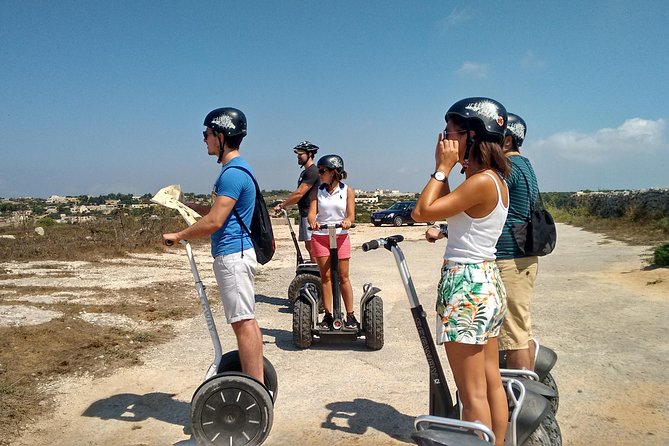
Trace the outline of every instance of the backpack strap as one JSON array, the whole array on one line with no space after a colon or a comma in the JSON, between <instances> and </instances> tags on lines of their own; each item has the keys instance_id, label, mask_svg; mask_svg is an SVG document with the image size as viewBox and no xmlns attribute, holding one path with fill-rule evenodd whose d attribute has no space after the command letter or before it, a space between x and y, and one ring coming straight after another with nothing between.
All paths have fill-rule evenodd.
<instances>
[{"instance_id":1,"label":"backpack strap","mask_svg":"<svg viewBox=\"0 0 669 446\"><path fill-rule=\"evenodd\" d=\"M253 175L245 168L241 166L230 166L223 170L222 174L226 171L231 168L242 170L248 174L252 180L255 186L256 190L256 196L260 192L258 184ZM246 232L251 237L251 232L242 219L236 208L236 202L232 210L234 214L238 220L241 226ZM241 243L243 248L243 240L240 239ZM243 258L243 249L242 249L241 253Z\"/></svg>"}]
</instances>

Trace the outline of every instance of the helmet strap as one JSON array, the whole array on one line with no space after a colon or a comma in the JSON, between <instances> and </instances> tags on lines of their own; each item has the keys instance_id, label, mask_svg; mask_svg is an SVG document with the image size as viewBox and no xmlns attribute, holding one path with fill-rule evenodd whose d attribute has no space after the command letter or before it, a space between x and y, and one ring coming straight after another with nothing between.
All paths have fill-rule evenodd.
<instances>
[{"instance_id":1,"label":"helmet strap","mask_svg":"<svg viewBox=\"0 0 669 446\"><path fill-rule=\"evenodd\" d=\"M471 148L473 144L473 140L470 134L470 130L469 123L470 122L466 121L466 130L467 134L466 143L466 148L463 161L463 165L461 170L460 172L461 174L465 173L465 172L469 166L469 162L468 159L470 151Z\"/></svg>"},{"instance_id":2,"label":"helmet strap","mask_svg":"<svg viewBox=\"0 0 669 446\"><path fill-rule=\"evenodd\" d=\"M219 137L219 133L217 132L213 132L215 133L217 142L219 146L219 153L217 163L221 164L224 153L224 146L221 146L221 143Z\"/></svg>"}]
</instances>

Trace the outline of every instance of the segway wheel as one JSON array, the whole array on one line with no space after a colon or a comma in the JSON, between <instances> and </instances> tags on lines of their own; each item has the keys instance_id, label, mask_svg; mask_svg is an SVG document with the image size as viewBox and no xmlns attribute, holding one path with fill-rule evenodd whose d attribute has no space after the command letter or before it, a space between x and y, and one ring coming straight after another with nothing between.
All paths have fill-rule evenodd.
<instances>
[{"instance_id":1,"label":"segway wheel","mask_svg":"<svg viewBox=\"0 0 669 446\"><path fill-rule=\"evenodd\" d=\"M320 277L313 274L305 273L296 275L290 284L288 290L288 297L290 305L294 305L299 296L300 289L305 285L309 284L311 293L316 293L316 297L319 303L319 312L322 306L322 282Z\"/></svg>"},{"instance_id":2,"label":"segway wheel","mask_svg":"<svg viewBox=\"0 0 669 446\"><path fill-rule=\"evenodd\" d=\"M296 348L305 349L311 346L313 339L311 329L313 325L312 318L312 308L310 303L303 297L299 297L296 301L293 307L293 341Z\"/></svg>"},{"instance_id":3,"label":"segway wheel","mask_svg":"<svg viewBox=\"0 0 669 446\"><path fill-rule=\"evenodd\" d=\"M363 315L363 322L366 346L372 350L380 350L384 344L383 310L383 300L378 296L373 296L367 303Z\"/></svg>"},{"instance_id":4,"label":"segway wheel","mask_svg":"<svg viewBox=\"0 0 669 446\"><path fill-rule=\"evenodd\" d=\"M194 436L198 444L210 446L254 446L262 444L270 433L273 421L273 404L270 396L266 388L253 378L239 374L222 374L213 377L201 385L195 394L191 403L191 419Z\"/></svg>"},{"instance_id":5,"label":"segway wheel","mask_svg":"<svg viewBox=\"0 0 669 446\"><path fill-rule=\"evenodd\" d=\"M546 417L542 422L542 425L549 437L551 446L562 446L562 440L561 431L558 423L555 417L554 413L549 413Z\"/></svg>"},{"instance_id":6,"label":"segway wheel","mask_svg":"<svg viewBox=\"0 0 669 446\"><path fill-rule=\"evenodd\" d=\"M270 392L273 402L276 402L278 393L278 377L275 369L270 361L265 357L263 357L264 375L264 381L265 385ZM241 362L238 349L227 353L222 356L217 372L217 373L232 372L242 372Z\"/></svg>"},{"instance_id":7,"label":"segway wheel","mask_svg":"<svg viewBox=\"0 0 669 446\"><path fill-rule=\"evenodd\" d=\"M540 382L555 391L556 395L555 397L550 399L551 407L553 414L557 413L559 406L559 392L557 386L557 384L554 379L551 373L549 371L544 378Z\"/></svg>"},{"instance_id":8,"label":"segway wheel","mask_svg":"<svg viewBox=\"0 0 669 446\"><path fill-rule=\"evenodd\" d=\"M522 446L552 446L551 439L549 434L543 424L539 424L536 428L522 444Z\"/></svg>"}]
</instances>

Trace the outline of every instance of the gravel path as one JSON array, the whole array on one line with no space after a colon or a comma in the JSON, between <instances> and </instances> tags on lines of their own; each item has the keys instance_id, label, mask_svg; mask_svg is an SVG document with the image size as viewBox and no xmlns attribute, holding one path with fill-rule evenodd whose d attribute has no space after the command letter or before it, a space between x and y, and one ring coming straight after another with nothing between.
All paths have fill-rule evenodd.
<instances>
[{"instance_id":1,"label":"gravel path","mask_svg":"<svg viewBox=\"0 0 669 446\"><path fill-rule=\"evenodd\" d=\"M648 248L633 247L560 224L558 249L541 261L534 308L535 331L541 341L558 352L559 358L554 373L562 399L558 416L565 445L622 444L669 445L669 379L667 329L669 314L669 273L668 269L642 270ZM292 346L291 320L285 296L294 272L294 254L286 227L275 228L280 242L276 260L263 267L258 284L258 318L263 329L266 355L279 373L279 394L272 431L266 445L407 445L414 416L427 412L427 369L409 313L407 302L392 255L383 249L366 254L356 248L350 264L356 304L367 280L382 289L385 318L385 347L378 352L367 351L362 340L354 344L317 344L309 350L299 351ZM36 421L14 445L195 445L190 434L189 401L214 355L203 320L199 317L175 323L180 336L145 353L142 366L119 370L110 377L95 379L81 377L64 380L53 385L57 395L57 408L54 416ZM394 228L361 225L353 231L353 247L378 236L402 233L407 239L402 246L424 307L433 319L434 296L443 244L429 244L421 239L426 226ZM224 351L235 348L231 328L219 325ZM205 251L198 251L205 283L214 283ZM156 265L180 267L171 253L157 258ZM176 278L188 281L185 257ZM141 273L144 281L151 268L147 263ZM122 280L120 268L114 269L114 280Z\"/></svg>"}]
</instances>

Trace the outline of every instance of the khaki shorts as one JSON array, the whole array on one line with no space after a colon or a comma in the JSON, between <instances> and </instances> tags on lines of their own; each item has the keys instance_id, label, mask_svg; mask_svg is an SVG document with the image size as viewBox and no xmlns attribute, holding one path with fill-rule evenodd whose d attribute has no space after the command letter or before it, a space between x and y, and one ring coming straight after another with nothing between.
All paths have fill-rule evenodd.
<instances>
[{"instance_id":1,"label":"khaki shorts","mask_svg":"<svg viewBox=\"0 0 669 446\"><path fill-rule=\"evenodd\" d=\"M528 348L532 337L530 303L538 268L538 256L510 259L496 260L507 294L507 312L498 339L500 350L516 350Z\"/></svg>"},{"instance_id":2,"label":"khaki shorts","mask_svg":"<svg viewBox=\"0 0 669 446\"><path fill-rule=\"evenodd\" d=\"M312 236L312 232L309 228L309 223L308 225L307 217L301 217L300 220L298 235L298 240L301 241L310 241Z\"/></svg>"},{"instance_id":3,"label":"khaki shorts","mask_svg":"<svg viewBox=\"0 0 669 446\"><path fill-rule=\"evenodd\" d=\"M243 258L241 252L215 257L213 264L213 269L219 287L221 299L228 324L234 323L243 320L255 319L255 298L254 281L256 269L258 265L254 248L243 251Z\"/></svg>"}]
</instances>

